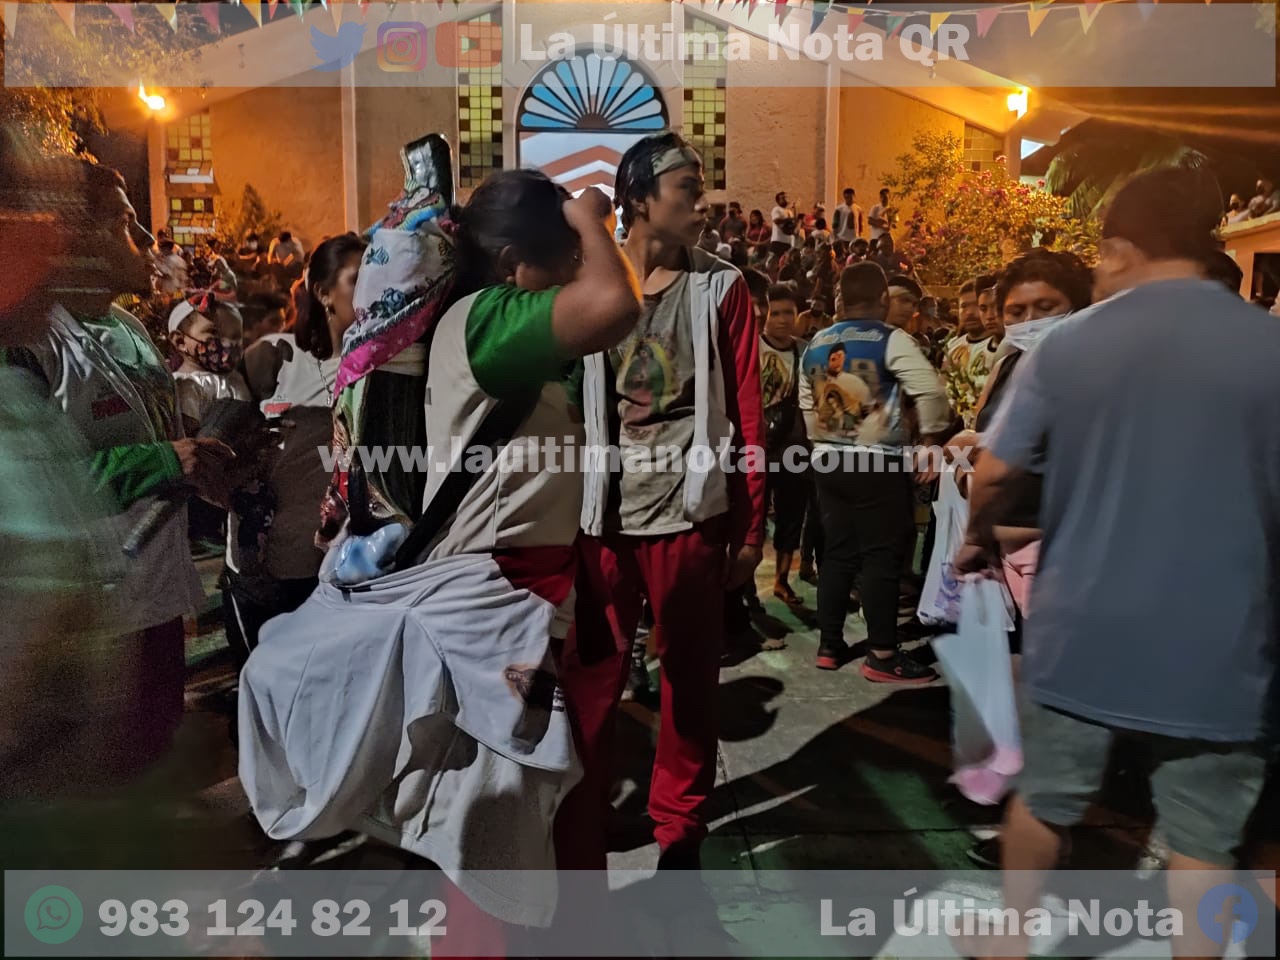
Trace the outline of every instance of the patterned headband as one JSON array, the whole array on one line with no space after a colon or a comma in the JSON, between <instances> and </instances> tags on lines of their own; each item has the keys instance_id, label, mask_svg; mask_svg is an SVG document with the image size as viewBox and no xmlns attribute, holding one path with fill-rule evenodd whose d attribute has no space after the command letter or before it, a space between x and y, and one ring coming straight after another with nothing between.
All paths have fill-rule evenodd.
<instances>
[{"instance_id":1,"label":"patterned headband","mask_svg":"<svg viewBox=\"0 0 1280 960\"><path fill-rule=\"evenodd\" d=\"M191 315L198 312L207 315L217 306L222 305L237 309L236 291L224 281L218 281L213 287L205 290L191 291L187 297L175 305L170 314L167 328L171 332L178 330L181 324Z\"/></svg>"},{"instance_id":2,"label":"patterned headband","mask_svg":"<svg viewBox=\"0 0 1280 960\"><path fill-rule=\"evenodd\" d=\"M693 165L701 166L702 162L699 154L689 146L672 146L652 160L652 170L653 176L657 177L674 170Z\"/></svg>"}]
</instances>

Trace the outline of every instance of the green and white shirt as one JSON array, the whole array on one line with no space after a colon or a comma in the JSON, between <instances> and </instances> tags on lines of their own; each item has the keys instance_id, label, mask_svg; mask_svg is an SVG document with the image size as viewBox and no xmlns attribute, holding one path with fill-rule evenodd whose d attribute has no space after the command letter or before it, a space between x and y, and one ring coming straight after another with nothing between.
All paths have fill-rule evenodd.
<instances>
[{"instance_id":1,"label":"green and white shirt","mask_svg":"<svg viewBox=\"0 0 1280 960\"><path fill-rule=\"evenodd\" d=\"M426 427L431 456L424 506L435 496L447 474L445 466L467 458L469 445L488 413L502 400L530 403L533 408L495 464L490 464L467 493L453 520L431 549L429 558L522 547L571 546L578 532L582 498L581 462L584 432L581 408L582 361L567 357L552 333L552 305L560 288L534 292L504 285L489 287L454 304L439 321L430 350L426 403ZM547 454L553 444L557 447L554 462Z\"/></svg>"}]
</instances>

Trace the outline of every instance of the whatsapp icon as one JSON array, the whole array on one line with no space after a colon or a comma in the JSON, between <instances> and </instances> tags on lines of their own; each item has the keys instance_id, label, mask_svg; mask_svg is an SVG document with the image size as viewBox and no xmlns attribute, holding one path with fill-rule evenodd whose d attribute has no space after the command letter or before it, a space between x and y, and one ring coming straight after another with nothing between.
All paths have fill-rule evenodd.
<instances>
[{"instance_id":1,"label":"whatsapp icon","mask_svg":"<svg viewBox=\"0 0 1280 960\"><path fill-rule=\"evenodd\" d=\"M26 903L24 918L28 930L37 941L47 945L63 944L75 937L83 924L83 908L77 896L67 888L59 886L46 886L34 892Z\"/></svg>"}]
</instances>

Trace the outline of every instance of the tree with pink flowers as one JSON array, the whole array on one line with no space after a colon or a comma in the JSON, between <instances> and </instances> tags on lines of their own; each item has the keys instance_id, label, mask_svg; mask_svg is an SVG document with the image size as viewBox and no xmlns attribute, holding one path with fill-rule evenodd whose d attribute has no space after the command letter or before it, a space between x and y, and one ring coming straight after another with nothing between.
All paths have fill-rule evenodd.
<instances>
[{"instance_id":1,"label":"tree with pink flowers","mask_svg":"<svg viewBox=\"0 0 1280 960\"><path fill-rule=\"evenodd\" d=\"M1018 181L1002 167L974 172L965 170L962 142L955 135L924 132L915 135L912 152L899 156L896 169L882 179L893 190L903 215L896 245L916 264L918 276L925 284L957 286L976 275L993 272L1015 255L1036 246L1075 252L1091 263L1096 257L1097 223L1091 219L1079 219L1071 215L1069 202L1046 191L1043 179L1034 185Z\"/></svg>"}]
</instances>

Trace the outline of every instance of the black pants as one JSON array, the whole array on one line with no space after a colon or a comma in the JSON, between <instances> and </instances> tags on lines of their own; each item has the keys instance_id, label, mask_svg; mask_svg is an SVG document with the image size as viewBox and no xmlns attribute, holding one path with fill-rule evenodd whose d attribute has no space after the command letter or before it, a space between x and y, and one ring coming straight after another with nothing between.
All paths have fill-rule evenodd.
<instances>
[{"instance_id":1,"label":"black pants","mask_svg":"<svg viewBox=\"0 0 1280 960\"><path fill-rule=\"evenodd\" d=\"M239 668L243 667L253 649L258 645L260 629L272 618L297 610L317 587L317 578L282 580L243 577L227 569L224 573L226 586L223 591L224 624L228 643Z\"/></svg>"},{"instance_id":2,"label":"black pants","mask_svg":"<svg viewBox=\"0 0 1280 960\"><path fill-rule=\"evenodd\" d=\"M868 630L868 645L872 650L889 651L897 646L897 617L900 577L906 548L902 532L911 519L912 475L904 470L903 458L848 452L841 454L826 452L815 454L815 472L824 538L824 554L819 571L818 612L821 644L839 647L843 642L843 631L850 590L860 576L861 601Z\"/></svg>"},{"instance_id":3,"label":"black pants","mask_svg":"<svg viewBox=\"0 0 1280 960\"><path fill-rule=\"evenodd\" d=\"M802 564L815 564L820 566L823 562L824 542L814 471L811 467L805 474L806 494L806 509L800 549L801 553L800 559Z\"/></svg>"},{"instance_id":4,"label":"black pants","mask_svg":"<svg viewBox=\"0 0 1280 960\"><path fill-rule=\"evenodd\" d=\"M787 471L780 459L769 463L770 470L766 475L766 510L771 501L773 508L774 524L773 547L777 552L793 552L800 547L809 493L808 468L801 472ZM778 469L773 469L775 461Z\"/></svg>"}]
</instances>

